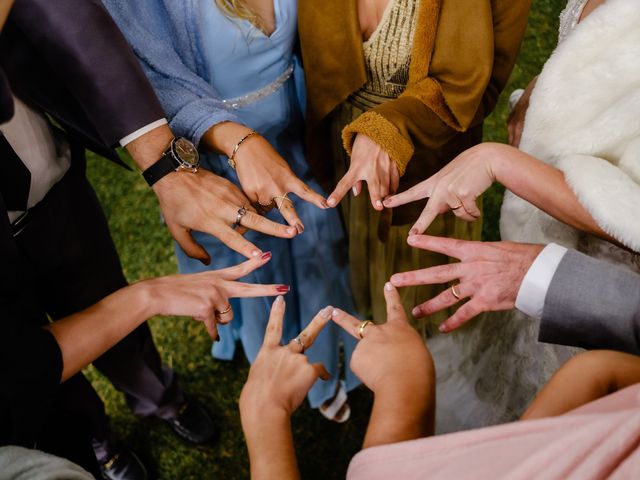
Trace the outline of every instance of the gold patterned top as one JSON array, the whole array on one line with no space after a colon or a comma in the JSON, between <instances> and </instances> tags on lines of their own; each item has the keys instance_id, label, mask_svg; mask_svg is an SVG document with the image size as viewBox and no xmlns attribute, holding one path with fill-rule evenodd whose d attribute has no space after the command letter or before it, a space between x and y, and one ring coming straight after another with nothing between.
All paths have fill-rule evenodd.
<instances>
[{"instance_id":1,"label":"gold patterned top","mask_svg":"<svg viewBox=\"0 0 640 480\"><path fill-rule=\"evenodd\" d=\"M368 82L361 88L369 93L373 93L385 97L396 98L405 90L408 79L411 54L419 0L389 0L381 21L369 39L363 43L365 62Z\"/></svg>"}]
</instances>

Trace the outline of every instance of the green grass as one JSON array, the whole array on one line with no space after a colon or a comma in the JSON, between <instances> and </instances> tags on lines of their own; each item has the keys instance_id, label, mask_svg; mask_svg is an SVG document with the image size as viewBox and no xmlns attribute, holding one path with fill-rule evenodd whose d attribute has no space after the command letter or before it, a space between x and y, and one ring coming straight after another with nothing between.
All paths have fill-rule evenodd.
<instances>
[{"instance_id":1,"label":"green grass","mask_svg":"<svg viewBox=\"0 0 640 480\"><path fill-rule=\"evenodd\" d=\"M202 400L213 413L221 428L220 442L215 446L196 448L185 446L157 419L136 419L126 407L123 396L92 368L86 370L104 401L116 432L140 453L155 477L162 479L240 479L249 477L248 462L237 409L237 400L248 371L248 365L242 354L232 362L219 362L210 357L210 340L201 325L187 318L155 318L150 324L163 360L177 371L184 389ZM159 209L154 196L139 175L124 170L104 160L91 157L89 161L89 176L104 206L127 279L131 281L176 272L176 266L171 239L161 223ZM371 395L363 389L351 396L352 418L346 425L333 425L305 405L293 417L294 436L303 479L342 479L350 458L359 450L371 405ZM522 51L506 92L524 86L537 73L556 42L558 14L566 2L562 0L534 0L530 22ZM485 197L484 239L494 240L499 238L497 226L502 189L494 186ZM485 140L506 141L506 107L507 95L503 95L495 112L485 123Z\"/></svg>"}]
</instances>

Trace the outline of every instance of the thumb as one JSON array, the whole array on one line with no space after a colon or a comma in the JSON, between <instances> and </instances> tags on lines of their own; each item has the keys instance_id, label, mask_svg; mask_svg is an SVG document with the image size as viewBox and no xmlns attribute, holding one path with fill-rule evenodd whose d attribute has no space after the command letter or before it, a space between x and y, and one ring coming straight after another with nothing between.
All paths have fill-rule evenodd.
<instances>
[{"instance_id":1,"label":"thumb","mask_svg":"<svg viewBox=\"0 0 640 480\"><path fill-rule=\"evenodd\" d=\"M170 233L186 254L190 257L199 260L205 265L209 265L211 261L211 258L204 248L197 243L193 238L189 230L183 227L177 227L167 222L167 227Z\"/></svg>"},{"instance_id":2,"label":"thumb","mask_svg":"<svg viewBox=\"0 0 640 480\"><path fill-rule=\"evenodd\" d=\"M398 291L391 283L387 282L384 287L384 293L387 309L387 322L407 322L407 317L402 304L400 295Z\"/></svg>"}]
</instances>

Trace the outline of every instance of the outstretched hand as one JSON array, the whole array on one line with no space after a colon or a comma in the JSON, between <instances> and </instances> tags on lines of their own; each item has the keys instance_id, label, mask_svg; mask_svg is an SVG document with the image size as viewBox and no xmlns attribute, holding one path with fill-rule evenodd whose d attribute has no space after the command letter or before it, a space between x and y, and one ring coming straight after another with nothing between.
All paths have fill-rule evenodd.
<instances>
[{"instance_id":1,"label":"outstretched hand","mask_svg":"<svg viewBox=\"0 0 640 480\"><path fill-rule=\"evenodd\" d=\"M233 312L230 307L229 298L235 298L256 297L280 295L288 291L289 287L285 285L273 285L251 284L236 281L269 262L272 253L268 252L261 256L246 261L238 265L224 269L186 275L176 275L161 277L141 282L143 286L147 288L159 315L176 316L192 316L195 320L202 321L212 339L218 338L217 323L229 323L233 317Z\"/></svg>"},{"instance_id":2,"label":"outstretched hand","mask_svg":"<svg viewBox=\"0 0 640 480\"><path fill-rule=\"evenodd\" d=\"M438 172L426 180L403 192L388 198L384 202L385 207L392 208L425 198L429 199L422 213L409 232L414 235L423 233L431 224L437 216L451 210L458 217L466 221L472 222L480 218L481 212L476 203L477 198L489 188L495 180L494 168L493 163L503 147L510 148L503 145L487 143L475 146L462 153Z\"/></svg>"},{"instance_id":3,"label":"outstretched hand","mask_svg":"<svg viewBox=\"0 0 640 480\"><path fill-rule=\"evenodd\" d=\"M152 187L158 197L164 220L171 234L188 256L200 260L207 265L210 261L209 255L201 245L197 244L191 235L192 230L205 232L217 238L230 248L248 258L256 257L262 253L260 249L247 240L241 235L248 229L255 230L265 234L283 238L293 238L297 233L295 228L273 222L256 213L247 197L231 182L201 168L197 173L177 172L165 176L156 183ZM237 220L239 211L243 207L248 211L241 217L240 228L233 228Z\"/></svg>"},{"instance_id":4,"label":"outstretched hand","mask_svg":"<svg viewBox=\"0 0 640 480\"><path fill-rule=\"evenodd\" d=\"M332 207L336 207L351 189L356 197L362 191L362 181L366 182L373 208L379 211L383 210L383 199L397 190L400 176L396 165L382 148L370 138L362 134L358 134L355 139L352 150L350 166L348 170L329 197L326 203Z\"/></svg>"},{"instance_id":5,"label":"outstretched hand","mask_svg":"<svg viewBox=\"0 0 640 480\"><path fill-rule=\"evenodd\" d=\"M411 383L415 386L416 377L428 379L427 370L431 362L423 338L409 323L398 292L394 286L387 282L384 289L384 293L387 306L387 322L381 325L369 324L362 330L362 338L360 334L362 321L336 308L332 314L332 320L360 341L352 354L351 365L352 370L365 385L375 393L391 388L395 385Z\"/></svg>"},{"instance_id":6,"label":"outstretched hand","mask_svg":"<svg viewBox=\"0 0 640 480\"><path fill-rule=\"evenodd\" d=\"M412 313L417 318L432 314L454 305L464 299L471 298L440 326L440 332L449 332L457 328L483 312L513 309L524 276L544 246L509 242L476 242L421 235L413 235L408 237L408 243L413 247L444 254L460 260L460 262L407 272L394 274L391 278L391 283L398 287L459 282L435 297L415 307Z\"/></svg>"},{"instance_id":7,"label":"outstretched hand","mask_svg":"<svg viewBox=\"0 0 640 480\"><path fill-rule=\"evenodd\" d=\"M310 364L303 352L311 347L323 328L330 320L331 307L327 307L318 313L298 337L285 346L281 345L285 307L284 297L279 296L273 304L263 343L256 359L251 368L240 397L240 407L244 419L274 411L281 412L289 416L297 409L314 383L318 378L329 380L329 374L321 363ZM244 430L252 427L248 424Z\"/></svg>"}]
</instances>

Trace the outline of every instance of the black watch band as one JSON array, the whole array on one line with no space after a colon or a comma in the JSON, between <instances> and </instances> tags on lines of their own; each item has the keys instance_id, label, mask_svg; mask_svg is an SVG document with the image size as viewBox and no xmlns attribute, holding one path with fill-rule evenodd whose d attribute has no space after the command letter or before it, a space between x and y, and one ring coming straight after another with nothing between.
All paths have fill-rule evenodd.
<instances>
[{"instance_id":1,"label":"black watch band","mask_svg":"<svg viewBox=\"0 0 640 480\"><path fill-rule=\"evenodd\" d=\"M166 151L158 161L142 172L142 175L150 187L154 185L159 180L168 174L174 172L177 168L175 160L172 157L171 151Z\"/></svg>"}]
</instances>

